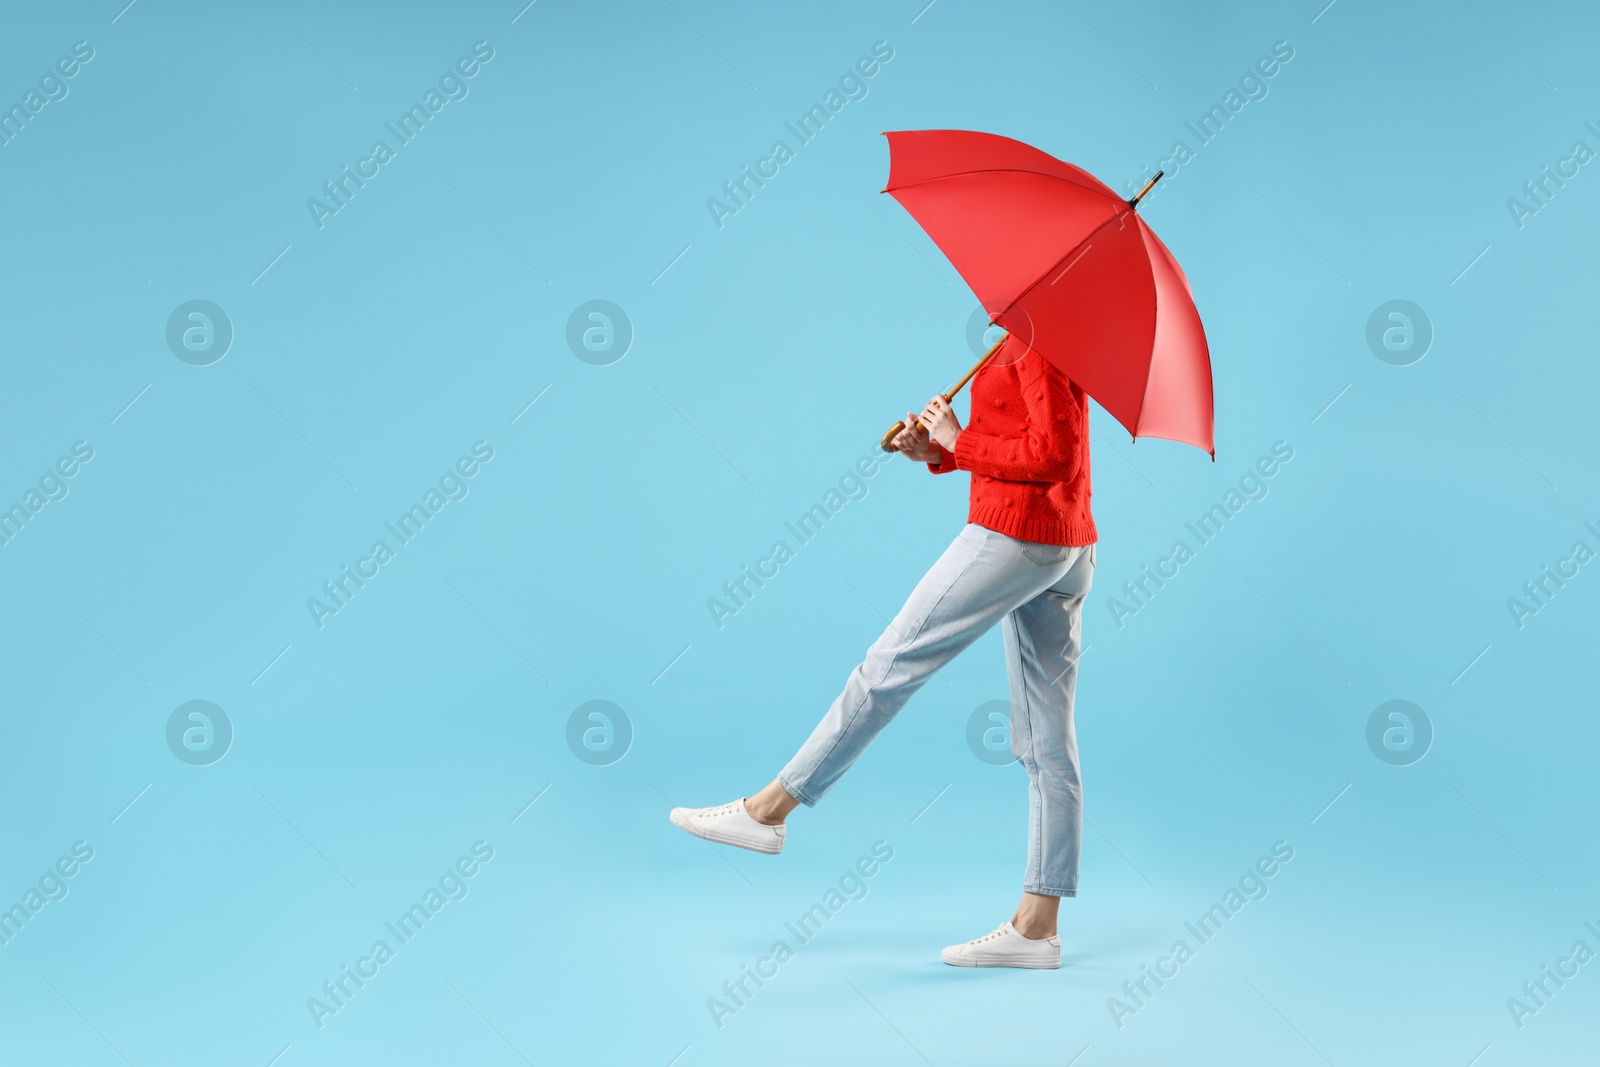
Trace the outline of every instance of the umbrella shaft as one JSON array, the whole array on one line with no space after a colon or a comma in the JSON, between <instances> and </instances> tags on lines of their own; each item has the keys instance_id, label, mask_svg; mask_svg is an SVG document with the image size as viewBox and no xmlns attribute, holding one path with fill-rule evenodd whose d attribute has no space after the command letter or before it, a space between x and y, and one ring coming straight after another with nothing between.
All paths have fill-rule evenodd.
<instances>
[{"instance_id":1,"label":"umbrella shaft","mask_svg":"<svg viewBox=\"0 0 1600 1067\"><path fill-rule=\"evenodd\" d=\"M1002 338L991 347L977 362L948 392L944 394L946 401L952 400L956 394L960 392L976 373L1001 346L1006 338Z\"/></svg>"}]
</instances>

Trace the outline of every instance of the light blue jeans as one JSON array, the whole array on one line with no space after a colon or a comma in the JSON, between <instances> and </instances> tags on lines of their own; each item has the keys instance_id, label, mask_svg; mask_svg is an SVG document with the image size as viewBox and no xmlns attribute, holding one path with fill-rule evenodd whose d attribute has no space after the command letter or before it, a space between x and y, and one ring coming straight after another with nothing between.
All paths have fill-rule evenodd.
<instances>
[{"instance_id":1,"label":"light blue jeans","mask_svg":"<svg viewBox=\"0 0 1600 1067\"><path fill-rule=\"evenodd\" d=\"M1095 560L1095 546L1059 546L1027 542L969 523L914 589L903 608L850 675L842 693L778 777L784 788L802 803L814 807L931 675L998 622L1002 622L1011 694L1011 745L1029 778L1029 826L1024 891L1043 895L1076 896L1082 823L1079 765L1073 718L1077 662L1082 650L1081 612L1091 585Z\"/></svg>"}]
</instances>

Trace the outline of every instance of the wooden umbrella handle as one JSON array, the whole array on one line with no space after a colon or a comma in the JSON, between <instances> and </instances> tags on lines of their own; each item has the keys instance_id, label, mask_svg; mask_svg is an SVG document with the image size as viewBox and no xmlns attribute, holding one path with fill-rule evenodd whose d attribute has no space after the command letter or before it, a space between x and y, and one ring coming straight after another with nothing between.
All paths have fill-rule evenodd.
<instances>
[{"instance_id":1,"label":"wooden umbrella handle","mask_svg":"<svg viewBox=\"0 0 1600 1067\"><path fill-rule=\"evenodd\" d=\"M991 347L955 385L943 396L947 402L951 401L972 378L983 365L991 358L1004 342L1004 337ZM884 435L880 442L880 449L885 452L892 452L891 443L907 426L903 420L895 423Z\"/></svg>"}]
</instances>

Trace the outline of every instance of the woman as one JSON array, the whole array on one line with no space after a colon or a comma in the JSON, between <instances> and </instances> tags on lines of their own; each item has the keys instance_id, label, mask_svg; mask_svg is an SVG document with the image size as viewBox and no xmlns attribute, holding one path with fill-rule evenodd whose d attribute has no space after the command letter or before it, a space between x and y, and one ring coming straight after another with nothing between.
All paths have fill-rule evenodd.
<instances>
[{"instance_id":1,"label":"woman","mask_svg":"<svg viewBox=\"0 0 1600 1067\"><path fill-rule=\"evenodd\" d=\"M1011 695L1011 745L1030 781L1027 862L1021 901L1011 919L983 937L942 950L950 965L1055 968L1061 963L1056 913L1062 896L1076 896L1081 829L1081 791L1072 713L1083 604L1091 585L1097 536L1091 513L1087 398L1082 390L1021 341L1010 336L972 380L970 426L964 430L944 396L935 396L892 442L894 450L940 474L960 469L972 473L968 523L914 590L904 607L850 675L844 690L776 780L754 795L720 807L671 810L672 823L707 840L767 853L782 851L788 815L800 804L814 807L928 678L997 622L1002 623Z\"/></svg>"}]
</instances>

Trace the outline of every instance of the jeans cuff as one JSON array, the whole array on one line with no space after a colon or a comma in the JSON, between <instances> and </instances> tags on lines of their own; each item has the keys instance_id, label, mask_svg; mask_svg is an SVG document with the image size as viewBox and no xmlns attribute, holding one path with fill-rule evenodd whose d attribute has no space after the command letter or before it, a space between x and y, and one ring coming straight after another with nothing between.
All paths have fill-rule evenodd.
<instances>
[{"instance_id":1,"label":"jeans cuff","mask_svg":"<svg viewBox=\"0 0 1600 1067\"><path fill-rule=\"evenodd\" d=\"M801 790L792 785L781 773L777 781L791 796L807 807L816 807L816 800L809 797Z\"/></svg>"},{"instance_id":2,"label":"jeans cuff","mask_svg":"<svg viewBox=\"0 0 1600 1067\"><path fill-rule=\"evenodd\" d=\"M1065 889L1025 884L1023 888L1024 892L1039 895L1063 897L1077 897L1077 889Z\"/></svg>"}]
</instances>

